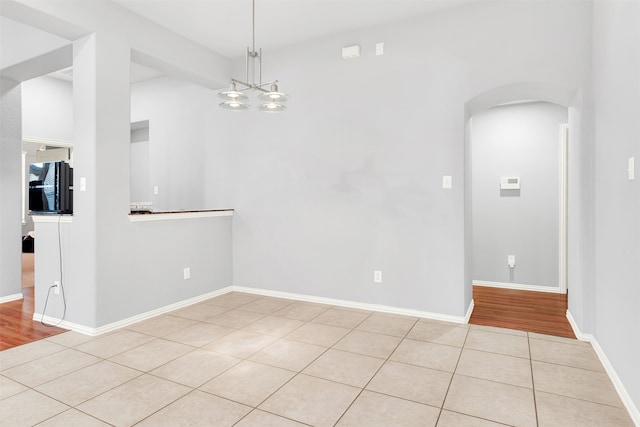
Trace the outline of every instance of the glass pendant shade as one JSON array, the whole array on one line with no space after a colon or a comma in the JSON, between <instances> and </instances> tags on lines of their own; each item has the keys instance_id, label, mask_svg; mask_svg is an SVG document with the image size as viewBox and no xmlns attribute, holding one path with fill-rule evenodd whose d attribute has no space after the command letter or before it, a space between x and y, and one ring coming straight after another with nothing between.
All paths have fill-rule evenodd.
<instances>
[{"instance_id":1,"label":"glass pendant shade","mask_svg":"<svg viewBox=\"0 0 640 427\"><path fill-rule=\"evenodd\" d=\"M276 102L274 103L282 103L287 102L290 98L290 96L284 93L278 91L278 86L274 84L271 87L269 92L263 93L258 96L259 99L266 103Z\"/></svg>"},{"instance_id":2,"label":"glass pendant shade","mask_svg":"<svg viewBox=\"0 0 640 427\"><path fill-rule=\"evenodd\" d=\"M235 87L234 87L230 89L229 90L218 93L219 97L226 101L231 102L235 101L240 102L248 100L248 97L242 92L235 90Z\"/></svg>"},{"instance_id":3,"label":"glass pendant shade","mask_svg":"<svg viewBox=\"0 0 640 427\"><path fill-rule=\"evenodd\" d=\"M278 102L268 102L264 103L259 106L259 110L267 112L277 112L282 111L286 109L285 105Z\"/></svg>"},{"instance_id":4,"label":"glass pendant shade","mask_svg":"<svg viewBox=\"0 0 640 427\"><path fill-rule=\"evenodd\" d=\"M225 110L232 111L244 111L249 109L250 105L240 101L233 100L231 101L226 101L222 103L219 104L220 107Z\"/></svg>"}]
</instances>

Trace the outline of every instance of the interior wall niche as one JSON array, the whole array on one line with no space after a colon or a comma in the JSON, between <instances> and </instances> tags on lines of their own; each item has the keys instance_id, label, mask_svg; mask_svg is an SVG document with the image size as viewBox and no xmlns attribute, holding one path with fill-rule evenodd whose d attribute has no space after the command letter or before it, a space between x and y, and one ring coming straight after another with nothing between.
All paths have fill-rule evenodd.
<instances>
[{"instance_id":1,"label":"interior wall niche","mask_svg":"<svg viewBox=\"0 0 640 427\"><path fill-rule=\"evenodd\" d=\"M130 198L132 210L138 210L145 206L151 206L151 198L149 168L150 155L149 138L149 119L131 123L130 156Z\"/></svg>"}]
</instances>

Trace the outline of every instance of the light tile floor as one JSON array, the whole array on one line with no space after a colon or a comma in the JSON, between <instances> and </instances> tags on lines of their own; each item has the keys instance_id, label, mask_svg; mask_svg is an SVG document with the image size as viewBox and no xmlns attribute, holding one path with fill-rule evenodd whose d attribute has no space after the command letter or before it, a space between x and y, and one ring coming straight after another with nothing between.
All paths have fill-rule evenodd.
<instances>
[{"instance_id":1,"label":"light tile floor","mask_svg":"<svg viewBox=\"0 0 640 427\"><path fill-rule=\"evenodd\" d=\"M0 352L0 426L232 426L442 426L634 426L590 344L579 341L503 329L464 325L238 293L230 293L94 338L70 332Z\"/></svg>"}]
</instances>

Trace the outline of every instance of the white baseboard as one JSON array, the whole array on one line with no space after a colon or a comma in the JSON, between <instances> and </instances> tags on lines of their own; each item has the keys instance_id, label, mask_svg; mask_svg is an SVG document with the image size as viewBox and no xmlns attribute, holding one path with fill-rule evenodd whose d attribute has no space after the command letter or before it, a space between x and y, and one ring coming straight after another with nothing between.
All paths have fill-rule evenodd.
<instances>
[{"instance_id":1,"label":"white baseboard","mask_svg":"<svg viewBox=\"0 0 640 427\"><path fill-rule=\"evenodd\" d=\"M521 284L515 283L495 282L487 281L473 280L472 284L475 286L492 287L499 288L520 290L541 292L556 293L567 293L560 289L560 287L549 286Z\"/></svg>"},{"instance_id":2,"label":"white baseboard","mask_svg":"<svg viewBox=\"0 0 640 427\"><path fill-rule=\"evenodd\" d=\"M40 321L44 319L45 323L87 335L96 336L122 328L141 321L145 320L215 297L234 291L258 295L343 307L403 315L462 324L467 324L473 310L474 304L472 299L465 316L455 316L383 305L364 303L292 293L240 286L229 286L218 290L169 305L96 328L89 327L65 320L48 316L43 316L39 313L33 313L33 321Z\"/></svg>"},{"instance_id":3,"label":"white baseboard","mask_svg":"<svg viewBox=\"0 0 640 427\"><path fill-rule=\"evenodd\" d=\"M227 287L201 295L156 309L96 328L89 327L57 318L44 315L44 320L47 324L56 326L86 335L96 336L122 328L138 322L152 318L208 299L228 293L232 291L232 287ZM41 313L33 313L33 321L40 321L43 317Z\"/></svg>"},{"instance_id":4,"label":"white baseboard","mask_svg":"<svg viewBox=\"0 0 640 427\"><path fill-rule=\"evenodd\" d=\"M0 297L0 303L10 302L13 301L23 299L23 297L24 297L22 293L17 293L19 294L14 294L2 297Z\"/></svg>"},{"instance_id":5,"label":"white baseboard","mask_svg":"<svg viewBox=\"0 0 640 427\"><path fill-rule=\"evenodd\" d=\"M292 300L315 303L372 311L411 316L422 318L463 324L468 322L468 316L470 316L470 311L467 312L467 316L455 316L435 313L417 310L401 308L390 306L357 302L344 300L312 296L301 294L267 290L241 286L231 286L233 291Z\"/></svg>"},{"instance_id":6,"label":"white baseboard","mask_svg":"<svg viewBox=\"0 0 640 427\"><path fill-rule=\"evenodd\" d=\"M576 336L579 340L589 342L592 346L614 386L625 407L636 426L640 426L640 411L635 405L622 382L610 362L601 346L599 344L594 335L581 332L575 320L569 311L567 310L566 316Z\"/></svg>"},{"instance_id":7,"label":"white baseboard","mask_svg":"<svg viewBox=\"0 0 640 427\"><path fill-rule=\"evenodd\" d=\"M469 323L470 318L472 314L475 304L473 299L472 299L466 313L465 318L465 323Z\"/></svg>"}]
</instances>

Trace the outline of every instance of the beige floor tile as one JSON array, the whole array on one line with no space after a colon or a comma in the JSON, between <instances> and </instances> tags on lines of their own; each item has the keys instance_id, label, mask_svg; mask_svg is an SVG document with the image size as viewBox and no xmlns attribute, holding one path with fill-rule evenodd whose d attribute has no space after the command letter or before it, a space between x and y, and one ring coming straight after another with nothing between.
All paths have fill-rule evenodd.
<instances>
[{"instance_id":1,"label":"beige floor tile","mask_svg":"<svg viewBox=\"0 0 640 427\"><path fill-rule=\"evenodd\" d=\"M414 326L408 334L407 338L447 345L462 347L468 332L468 327L465 325L450 324L443 322L426 321L421 319Z\"/></svg>"},{"instance_id":2,"label":"beige floor tile","mask_svg":"<svg viewBox=\"0 0 640 427\"><path fill-rule=\"evenodd\" d=\"M313 319L331 308L329 305L316 304L300 302L294 302L294 303L277 311L274 315L281 317L289 318L304 321L309 321Z\"/></svg>"},{"instance_id":3,"label":"beige floor tile","mask_svg":"<svg viewBox=\"0 0 640 427\"><path fill-rule=\"evenodd\" d=\"M438 421L437 427L503 427L507 424L498 423L470 416L449 411L443 410Z\"/></svg>"},{"instance_id":4,"label":"beige floor tile","mask_svg":"<svg viewBox=\"0 0 640 427\"><path fill-rule=\"evenodd\" d=\"M168 427L181 426L212 426L221 427L232 426L252 410L250 407L199 391L195 390L154 414L137 425L141 426L159 427L164 426Z\"/></svg>"},{"instance_id":5,"label":"beige floor tile","mask_svg":"<svg viewBox=\"0 0 640 427\"><path fill-rule=\"evenodd\" d=\"M537 391L546 392L598 403L619 407L623 405L606 373L558 365L535 361L532 361L534 386Z\"/></svg>"},{"instance_id":6,"label":"beige floor tile","mask_svg":"<svg viewBox=\"0 0 640 427\"><path fill-rule=\"evenodd\" d=\"M618 408L552 394L536 391L536 402L538 413L539 427L560 427L569 426L592 427L612 426L621 427L633 427L634 424L626 410L623 408Z\"/></svg>"},{"instance_id":7,"label":"beige floor tile","mask_svg":"<svg viewBox=\"0 0 640 427\"><path fill-rule=\"evenodd\" d=\"M333 307L313 319L312 322L317 323L351 329L356 327L371 314L359 311L346 310Z\"/></svg>"},{"instance_id":8,"label":"beige floor tile","mask_svg":"<svg viewBox=\"0 0 640 427\"><path fill-rule=\"evenodd\" d=\"M219 339L214 341L202 348L206 349L240 358L246 358L262 349L276 340L277 338L270 336L258 334L246 331L238 330Z\"/></svg>"},{"instance_id":9,"label":"beige floor tile","mask_svg":"<svg viewBox=\"0 0 640 427\"><path fill-rule=\"evenodd\" d=\"M70 407L30 389L2 400L0 400L0 426L5 427L9 427L32 426L38 423L67 410Z\"/></svg>"},{"instance_id":10,"label":"beige floor tile","mask_svg":"<svg viewBox=\"0 0 640 427\"><path fill-rule=\"evenodd\" d=\"M350 332L350 329L310 322L305 324L289 334L285 336L286 339L328 347L332 346Z\"/></svg>"},{"instance_id":11,"label":"beige floor tile","mask_svg":"<svg viewBox=\"0 0 640 427\"><path fill-rule=\"evenodd\" d=\"M205 322L231 328L240 329L266 316L267 315L263 314L237 309L234 309L210 318Z\"/></svg>"},{"instance_id":12,"label":"beige floor tile","mask_svg":"<svg viewBox=\"0 0 640 427\"><path fill-rule=\"evenodd\" d=\"M235 329L208 323L200 322L165 336L164 339L196 347L201 347L234 331Z\"/></svg>"},{"instance_id":13,"label":"beige floor tile","mask_svg":"<svg viewBox=\"0 0 640 427\"><path fill-rule=\"evenodd\" d=\"M127 326L126 329L137 332L156 337L162 337L197 323L194 320L168 315L162 315Z\"/></svg>"},{"instance_id":14,"label":"beige floor tile","mask_svg":"<svg viewBox=\"0 0 640 427\"><path fill-rule=\"evenodd\" d=\"M251 356L250 359L257 362L295 371L301 371L321 354L326 351L326 348L320 346L282 339L273 343Z\"/></svg>"},{"instance_id":15,"label":"beige floor tile","mask_svg":"<svg viewBox=\"0 0 640 427\"><path fill-rule=\"evenodd\" d=\"M544 340L530 339L531 358L534 360L574 367L598 371L605 371L595 351L589 346L581 346L560 342Z\"/></svg>"},{"instance_id":16,"label":"beige floor tile","mask_svg":"<svg viewBox=\"0 0 640 427\"><path fill-rule=\"evenodd\" d=\"M532 383L531 364L529 360L510 356L467 349L464 348L455 373L464 375L527 388L532 388Z\"/></svg>"},{"instance_id":17,"label":"beige floor tile","mask_svg":"<svg viewBox=\"0 0 640 427\"><path fill-rule=\"evenodd\" d=\"M523 388L460 375L455 375L451 384L443 409L501 423L525 427L529 426L536 427L536 415L532 389Z\"/></svg>"},{"instance_id":18,"label":"beige floor tile","mask_svg":"<svg viewBox=\"0 0 640 427\"><path fill-rule=\"evenodd\" d=\"M46 357L23 364L7 370L3 371L3 375L29 387L34 387L57 378L81 368L98 362L100 359L94 356L72 349L66 349L60 352L55 353Z\"/></svg>"},{"instance_id":19,"label":"beige floor tile","mask_svg":"<svg viewBox=\"0 0 640 427\"><path fill-rule=\"evenodd\" d=\"M355 399L359 393L361 389L321 379L299 374L260 405L260 409L291 419L318 427L333 426Z\"/></svg>"},{"instance_id":20,"label":"beige floor tile","mask_svg":"<svg viewBox=\"0 0 640 427\"><path fill-rule=\"evenodd\" d=\"M37 387L36 390L55 399L71 406L75 406L98 395L141 375L139 371L107 361L103 361L70 373L64 376L48 382Z\"/></svg>"},{"instance_id":21,"label":"beige floor tile","mask_svg":"<svg viewBox=\"0 0 640 427\"><path fill-rule=\"evenodd\" d=\"M231 310L231 308L227 307L216 306L211 304L199 303L177 310L168 313L169 315L193 320L202 321L223 313L227 311Z\"/></svg>"},{"instance_id":22,"label":"beige floor tile","mask_svg":"<svg viewBox=\"0 0 640 427\"><path fill-rule=\"evenodd\" d=\"M358 325L357 329L364 331L400 337L404 337L411 329L417 321L417 318L413 317L382 313L373 313L360 324Z\"/></svg>"},{"instance_id":23,"label":"beige floor tile","mask_svg":"<svg viewBox=\"0 0 640 427\"><path fill-rule=\"evenodd\" d=\"M154 339L153 337L143 334L122 329L96 338L88 342L74 347L78 350L106 359L133 348L148 342Z\"/></svg>"},{"instance_id":24,"label":"beige floor tile","mask_svg":"<svg viewBox=\"0 0 640 427\"><path fill-rule=\"evenodd\" d=\"M396 348L402 339L398 337L378 334L356 330L354 330L347 335L334 345L334 348L341 350L352 352L385 359L389 357Z\"/></svg>"},{"instance_id":25,"label":"beige floor tile","mask_svg":"<svg viewBox=\"0 0 640 427\"><path fill-rule=\"evenodd\" d=\"M74 347L79 345L96 339L96 337L91 336L71 331L59 334L47 338L46 340L54 343L62 345L68 347Z\"/></svg>"},{"instance_id":26,"label":"beige floor tile","mask_svg":"<svg viewBox=\"0 0 640 427\"><path fill-rule=\"evenodd\" d=\"M526 337L528 332L518 330L489 326L470 324L469 327L473 330L478 330L488 332L501 333L505 334Z\"/></svg>"},{"instance_id":27,"label":"beige floor tile","mask_svg":"<svg viewBox=\"0 0 640 427\"><path fill-rule=\"evenodd\" d=\"M382 365L385 360L359 354L332 349L323 354L306 368L303 373L309 375L326 379L361 388L365 386L371 379Z\"/></svg>"},{"instance_id":28,"label":"beige floor tile","mask_svg":"<svg viewBox=\"0 0 640 427\"><path fill-rule=\"evenodd\" d=\"M586 346L591 347L590 343L586 341L581 341L577 339L568 338L549 335L530 332L529 331L528 335L530 339L536 339L541 340L558 342L568 344L580 346Z\"/></svg>"},{"instance_id":29,"label":"beige floor tile","mask_svg":"<svg viewBox=\"0 0 640 427\"><path fill-rule=\"evenodd\" d=\"M469 331L464 347L470 349L524 358L529 358L529 347L528 338L523 336L516 336L507 334L490 332L473 329Z\"/></svg>"},{"instance_id":30,"label":"beige floor tile","mask_svg":"<svg viewBox=\"0 0 640 427\"><path fill-rule=\"evenodd\" d=\"M350 427L359 427L363 426L372 427L386 427L390 426L399 427L412 427L417 426L426 427L435 426L440 410L434 407L372 392L364 390L362 393L339 421L337 426Z\"/></svg>"},{"instance_id":31,"label":"beige floor tile","mask_svg":"<svg viewBox=\"0 0 640 427\"><path fill-rule=\"evenodd\" d=\"M132 349L119 354L110 359L111 361L145 372L152 370L168 362L194 350L194 347L159 338Z\"/></svg>"},{"instance_id":32,"label":"beige floor tile","mask_svg":"<svg viewBox=\"0 0 640 427\"><path fill-rule=\"evenodd\" d=\"M191 387L196 388L220 374L242 360L232 356L221 354L206 350L199 349L181 356L150 372L153 375Z\"/></svg>"},{"instance_id":33,"label":"beige floor tile","mask_svg":"<svg viewBox=\"0 0 640 427\"><path fill-rule=\"evenodd\" d=\"M110 425L75 409L70 409L37 425L39 427L109 427Z\"/></svg>"},{"instance_id":34,"label":"beige floor tile","mask_svg":"<svg viewBox=\"0 0 640 427\"><path fill-rule=\"evenodd\" d=\"M461 349L457 347L414 340L404 339L389 359L396 361L449 372L454 372L460 355Z\"/></svg>"},{"instance_id":35,"label":"beige floor tile","mask_svg":"<svg viewBox=\"0 0 640 427\"><path fill-rule=\"evenodd\" d=\"M226 294L203 301L204 303L222 306L224 307L237 308L249 303L260 298L260 296L256 295L249 294L236 292L232 292Z\"/></svg>"},{"instance_id":36,"label":"beige floor tile","mask_svg":"<svg viewBox=\"0 0 640 427\"><path fill-rule=\"evenodd\" d=\"M285 418L263 411L256 409L245 417L233 427L303 427L307 424L302 424L292 420Z\"/></svg>"},{"instance_id":37,"label":"beige floor tile","mask_svg":"<svg viewBox=\"0 0 640 427\"><path fill-rule=\"evenodd\" d=\"M270 315L294 303L294 301L290 300L276 298L266 297L262 297L262 298L252 301L242 306L242 309L246 311L255 312Z\"/></svg>"},{"instance_id":38,"label":"beige floor tile","mask_svg":"<svg viewBox=\"0 0 640 427\"><path fill-rule=\"evenodd\" d=\"M445 372L417 366L389 361L388 360L367 386L366 389L377 392L437 407L441 407L451 380L452 374Z\"/></svg>"},{"instance_id":39,"label":"beige floor tile","mask_svg":"<svg viewBox=\"0 0 640 427\"><path fill-rule=\"evenodd\" d=\"M65 350L66 347L47 340L41 340L4 350L0 352L0 372L25 363Z\"/></svg>"},{"instance_id":40,"label":"beige floor tile","mask_svg":"<svg viewBox=\"0 0 640 427\"><path fill-rule=\"evenodd\" d=\"M302 321L280 317L272 316L268 316L252 323L243 328L243 330L272 336L280 338L295 330L305 324Z\"/></svg>"},{"instance_id":41,"label":"beige floor tile","mask_svg":"<svg viewBox=\"0 0 640 427\"><path fill-rule=\"evenodd\" d=\"M254 407L260 404L274 392L292 378L297 373L283 369L250 361L243 361L200 387L200 390L241 403Z\"/></svg>"},{"instance_id":42,"label":"beige floor tile","mask_svg":"<svg viewBox=\"0 0 640 427\"><path fill-rule=\"evenodd\" d=\"M0 400L1 400L24 391L27 390L27 387L12 380L4 376L0 375Z\"/></svg>"},{"instance_id":43,"label":"beige floor tile","mask_svg":"<svg viewBox=\"0 0 640 427\"><path fill-rule=\"evenodd\" d=\"M130 426L142 420L191 391L190 388L150 375L143 375L102 394L78 406L77 409L115 426Z\"/></svg>"}]
</instances>

